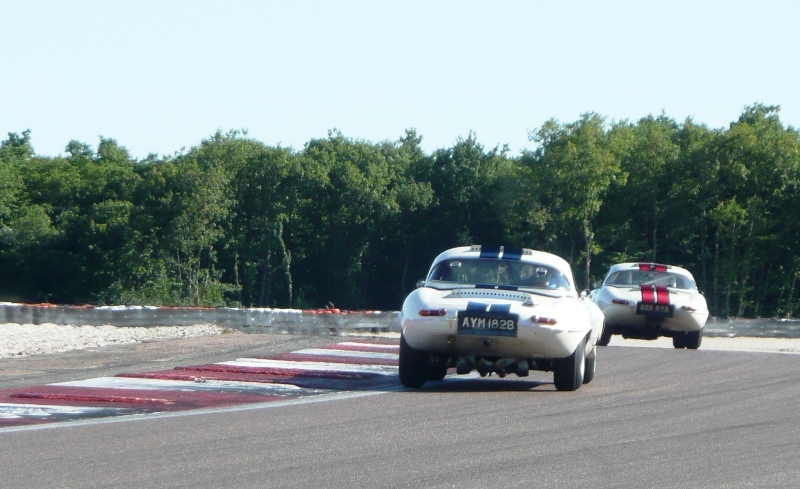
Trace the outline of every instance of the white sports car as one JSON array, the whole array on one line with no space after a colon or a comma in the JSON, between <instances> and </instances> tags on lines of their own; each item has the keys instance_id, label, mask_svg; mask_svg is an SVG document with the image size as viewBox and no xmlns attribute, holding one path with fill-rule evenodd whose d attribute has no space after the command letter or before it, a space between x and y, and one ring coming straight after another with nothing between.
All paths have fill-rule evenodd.
<instances>
[{"instance_id":1,"label":"white sports car","mask_svg":"<svg viewBox=\"0 0 800 489\"><path fill-rule=\"evenodd\" d=\"M400 316L402 328L399 358L399 378L405 387L420 388L429 380L443 380L449 367L455 367L457 374L467 374L476 369L481 376L496 374L502 378L510 372L522 377L528 376L530 370L553 371L555 388L572 392L593 379L596 365L596 346L603 328L603 314L589 298L576 292L571 269L566 261L552 254L527 249L506 247L471 246L450 249L436 257L427 276L405 300Z\"/></svg>"},{"instance_id":2,"label":"white sports car","mask_svg":"<svg viewBox=\"0 0 800 489\"><path fill-rule=\"evenodd\" d=\"M654 340L660 336L672 337L674 348L698 349L701 345L704 326L709 314L705 297L698 291L693 275L682 267L652 263L622 263L611 267L600 289L592 292L591 297L604 313L606 325L599 344L607 346L613 334L620 334L625 338Z\"/></svg>"}]
</instances>

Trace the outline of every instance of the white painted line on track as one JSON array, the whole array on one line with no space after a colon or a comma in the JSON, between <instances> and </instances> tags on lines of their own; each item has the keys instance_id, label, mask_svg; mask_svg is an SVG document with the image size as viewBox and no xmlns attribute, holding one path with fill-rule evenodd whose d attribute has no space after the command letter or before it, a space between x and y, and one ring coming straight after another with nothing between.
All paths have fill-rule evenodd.
<instances>
[{"instance_id":1,"label":"white painted line on track","mask_svg":"<svg viewBox=\"0 0 800 489\"><path fill-rule=\"evenodd\" d=\"M100 377L91 379L50 384L58 386L124 389L133 389L175 391L212 392L242 392L266 395L302 395L304 391L310 394L323 392L323 389L307 389L291 384L213 380L195 381L123 377Z\"/></svg>"},{"instance_id":2,"label":"white painted line on track","mask_svg":"<svg viewBox=\"0 0 800 489\"><path fill-rule=\"evenodd\" d=\"M121 413L130 412L132 409L124 408L90 407L72 406L45 405L0 403L0 419L38 418L43 419L60 415L69 415L115 411ZM4 429L0 427L0 432Z\"/></svg>"},{"instance_id":3,"label":"white painted line on track","mask_svg":"<svg viewBox=\"0 0 800 489\"><path fill-rule=\"evenodd\" d=\"M336 345L355 347L359 347L380 349L395 350L399 350L399 344L376 344L370 343L348 342L337 343Z\"/></svg>"},{"instance_id":4,"label":"white painted line on track","mask_svg":"<svg viewBox=\"0 0 800 489\"><path fill-rule=\"evenodd\" d=\"M384 375L397 375L398 367L394 366L363 365L353 364L345 364L309 361L305 362L299 362L267 359L247 358L241 358L234 361L217 363L214 365L224 365L240 367L265 368L293 369L311 371L322 371L352 373L370 373Z\"/></svg>"},{"instance_id":5,"label":"white painted line on track","mask_svg":"<svg viewBox=\"0 0 800 489\"><path fill-rule=\"evenodd\" d=\"M372 359L381 359L398 360L398 353L391 353L369 352L348 350L326 349L304 349L302 350L293 351L292 354L299 354L312 355L327 356L346 357Z\"/></svg>"}]
</instances>

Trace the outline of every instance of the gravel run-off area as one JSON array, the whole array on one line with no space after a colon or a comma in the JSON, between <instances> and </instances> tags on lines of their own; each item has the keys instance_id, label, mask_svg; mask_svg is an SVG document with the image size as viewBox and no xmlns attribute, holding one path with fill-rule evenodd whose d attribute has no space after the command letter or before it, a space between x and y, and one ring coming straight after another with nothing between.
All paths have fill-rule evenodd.
<instances>
[{"instance_id":1,"label":"gravel run-off area","mask_svg":"<svg viewBox=\"0 0 800 489\"><path fill-rule=\"evenodd\" d=\"M221 334L227 330L211 324L202 324L186 326L125 327L105 326L84 326L44 324L0 324L0 358L20 357L43 354L98 348L109 346L167 339L175 339L217 335Z\"/></svg>"}]
</instances>

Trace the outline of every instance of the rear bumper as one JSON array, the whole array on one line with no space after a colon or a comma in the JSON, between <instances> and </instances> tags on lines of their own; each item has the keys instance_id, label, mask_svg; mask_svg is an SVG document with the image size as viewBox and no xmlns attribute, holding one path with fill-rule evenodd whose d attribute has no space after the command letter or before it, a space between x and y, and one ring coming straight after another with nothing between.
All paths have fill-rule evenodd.
<instances>
[{"instance_id":1,"label":"rear bumper","mask_svg":"<svg viewBox=\"0 0 800 489\"><path fill-rule=\"evenodd\" d=\"M519 323L517 337L496 336L467 334L458 334L456 318L420 318L418 319L404 319L402 323L403 333L406 342L413 348L433 353L442 354L493 356L505 358L536 359L564 358L573 353L583 338L589 334L591 328L556 325L552 326L527 323Z\"/></svg>"},{"instance_id":2,"label":"rear bumper","mask_svg":"<svg viewBox=\"0 0 800 489\"><path fill-rule=\"evenodd\" d=\"M702 329L707 321L708 311L689 311L676 306L673 312L673 317L651 317L636 314L636 304L628 305L612 304L603 310L607 326L623 328L644 328L659 325L660 329L681 332L696 331Z\"/></svg>"}]
</instances>

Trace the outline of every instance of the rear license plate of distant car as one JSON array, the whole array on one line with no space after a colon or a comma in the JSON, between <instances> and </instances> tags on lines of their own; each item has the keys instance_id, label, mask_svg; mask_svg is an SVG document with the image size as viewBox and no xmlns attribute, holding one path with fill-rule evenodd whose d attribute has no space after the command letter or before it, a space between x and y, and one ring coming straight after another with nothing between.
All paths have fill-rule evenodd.
<instances>
[{"instance_id":1,"label":"rear license plate of distant car","mask_svg":"<svg viewBox=\"0 0 800 489\"><path fill-rule=\"evenodd\" d=\"M458 334L466 334L490 336L503 336L516 337L518 332L518 316L506 313L487 311L459 311L457 314L458 325L457 330Z\"/></svg>"},{"instance_id":2,"label":"rear license plate of distant car","mask_svg":"<svg viewBox=\"0 0 800 489\"><path fill-rule=\"evenodd\" d=\"M641 315L646 315L666 317L673 317L674 309L674 305L668 304L640 303L638 303L636 309L636 314Z\"/></svg>"}]
</instances>

